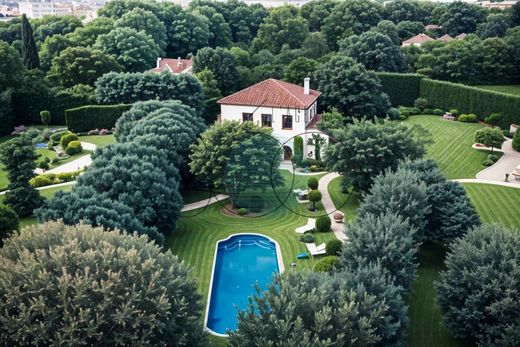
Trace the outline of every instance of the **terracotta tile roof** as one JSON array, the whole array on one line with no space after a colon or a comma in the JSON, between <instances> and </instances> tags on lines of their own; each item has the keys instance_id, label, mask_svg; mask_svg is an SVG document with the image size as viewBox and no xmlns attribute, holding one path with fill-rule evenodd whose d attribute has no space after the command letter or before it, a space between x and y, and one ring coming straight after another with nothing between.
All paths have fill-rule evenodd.
<instances>
[{"instance_id":1,"label":"terracotta tile roof","mask_svg":"<svg viewBox=\"0 0 520 347\"><path fill-rule=\"evenodd\" d=\"M441 28L441 26L434 24L429 24L425 26L425 29L428 30L436 30Z\"/></svg>"},{"instance_id":2,"label":"terracotta tile roof","mask_svg":"<svg viewBox=\"0 0 520 347\"><path fill-rule=\"evenodd\" d=\"M464 39L467 35L466 33L462 33L460 34L456 36L455 35L455 39L460 39L458 40Z\"/></svg>"},{"instance_id":3,"label":"terracotta tile roof","mask_svg":"<svg viewBox=\"0 0 520 347\"><path fill-rule=\"evenodd\" d=\"M149 71L156 72L169 71L175 74L182 73L191 73L192 64L192 60L188 59L183 59L159 58L157 67Z\"/></svg>"},{"instance_id":4,"label":"terracotta tile roof","mask_svg":"<svg viewBox=\"0 0 520 347\"><path fill-rule=\"evenodd\" d=\"M218 101L219 104L244 105L289 108L296 108L305 109L312 105L321 94L319 91L310 89L309 94L304 94L304 88L301 86L278 80L270 78L223 98Z\"/></svg>"},{"instance_id":5,"label":"terracotta tile roof","mask_svg":"<svg viewBox=\"0 0 520 347\"><path fill-rule=\"evenodd\" d=\"M447 34L444 35L437 39L437 40L445 42L453 41L454 39L454 38Z\"/></svg>"},{"instance_id":6,"label":"terracotta tile roof","mask_svg":"<svg viewBox=\"0 0 520 347\"><path fill-rule=\"evenodd\" d=\"M412 44L417 43L423 43L431 41L435 40L434 39L427 35L422 33L404 41L402 42L404 43L408 43Z\"/></svg>"}]
</instances>

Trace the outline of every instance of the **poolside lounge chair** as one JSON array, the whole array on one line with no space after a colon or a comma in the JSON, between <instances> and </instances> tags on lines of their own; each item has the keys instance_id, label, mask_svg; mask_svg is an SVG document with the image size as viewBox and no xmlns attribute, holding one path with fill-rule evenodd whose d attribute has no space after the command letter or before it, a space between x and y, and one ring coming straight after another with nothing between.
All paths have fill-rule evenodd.
<instances>
[{"instance_id":1,"label":"poolside lounge chair","mask_svg":"<svg viewBox=\"0 0 520 347\"><path fill-rule=\"evenodd\" d=\"M308 221L306 225L296 228L295 231L296 233L303 234L308 231L310 231L314 229L316 224L316 219L312 218L308 218Z\"/></svg>"},{"instance_id":2,"label":"poolside lounge chair","mask_svg":"<svg viewBox=\"0 0 520 347\"><path fill-rule=\"evenodd\" d=\"M327 244L323 243L317 246L316 245L315 243L306 243L306 246L309 251L310 254L314 256L317 255L327 254L326 253L326 245Z\"/></svg>"},{"instance_id":3,"label":"poolside lounge chair","mask_svg":"<svg viewBox=\"0 0 520 347\"><path fill-rule=\"evenodd\" d=\"M308 191L309 190L295 189L294 188L293 192L296 195L297 199L301 200L305 200L307 199Z\"/></svg>"}]
</instances>

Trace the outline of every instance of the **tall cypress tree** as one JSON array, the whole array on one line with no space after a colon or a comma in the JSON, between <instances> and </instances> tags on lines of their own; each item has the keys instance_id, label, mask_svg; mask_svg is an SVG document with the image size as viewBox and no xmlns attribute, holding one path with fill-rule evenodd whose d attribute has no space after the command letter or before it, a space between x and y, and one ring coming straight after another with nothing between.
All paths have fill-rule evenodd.
<instances>
[{"instance_id":1,"label":"tall cypress tree","mask_svg":"<svg viewBox=\"0 0 520 347\"><path fill-rule=\"evenodd\" d=\"M27 69L32 69L39 68L40 65L38 53L33 33L33 30L25 14L23 14L22 17L21 35L22 39L22 52L23 62Z\"/></svg>"}]
</instances>

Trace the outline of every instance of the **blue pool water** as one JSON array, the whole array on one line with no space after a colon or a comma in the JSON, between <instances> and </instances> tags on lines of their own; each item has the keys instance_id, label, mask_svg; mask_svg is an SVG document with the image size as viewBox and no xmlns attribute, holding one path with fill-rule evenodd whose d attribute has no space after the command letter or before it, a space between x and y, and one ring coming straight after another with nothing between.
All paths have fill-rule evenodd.
<instances>
[{"instance_id":1,"label":"blue pool water","mask_svg":"<svg viewBox=\"0 0 520 347\"><path fill-rule=\"evenodd\" d=\"M208 313L207 328L219 334L226 334L227 329L234 330L237 325L237 313L235 305L240 309L246 309L249 296L255 293L254 284L258 281L260 288L265 289L272 279L273 273L279 273L279 268L275 243L263 236L249 234L247 235L236 235L224 241L219 242L215 260L213 282Z\"/></svg>"}]
</instances>

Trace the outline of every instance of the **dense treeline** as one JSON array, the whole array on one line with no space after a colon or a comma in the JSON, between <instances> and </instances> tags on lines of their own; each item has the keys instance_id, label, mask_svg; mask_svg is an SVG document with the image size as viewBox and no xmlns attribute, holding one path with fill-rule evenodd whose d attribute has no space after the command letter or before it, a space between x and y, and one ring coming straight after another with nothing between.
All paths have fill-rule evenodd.
<instances>
[{"instance_id":1,"label":"dense treeline","mask_svg":"<svg viewBox=\"0 0 520 347\"><path fill-rule=\"evenodd\" d=\"M194 0L186 10L171 3L133 0L129 1L116 0L99 9L99 17L87 24L70 15L27 20L17 19L0 23L0 75L10 74L0 84L2 127L0 131L5 134L14 125L37 122L40 111L46 109L52 111L54 123L63 124L66 109L99 102L116 102L111 99L101 100L94 92L94 83L107 72L143 72L155 66L157 57L194 57L196 74L205 92L205 118L210 122L218 111L214 102L220 97L270 77L300 83L304 77L312 77L312 87L328 89L323 96L327 106L334 106L351 116L360 115L356 108L368 101L358 95L380 93L372 88L382 82L364 70L383 72L419 72L434 78L466 83L514 83L520 79L520 31L516 26L520 24L520 4L506 11L490 10L471 4L456 2L450 4L397 0L384 4L359 0L340 1L330 0L313 0L298 8L289 6L267 9L258 4L248 5L237 0L218 2L206 0ZM347 56L364 67L357 73L346 74L344 83L333 82L330 86L314 83L321 75L334 74L334 66L327 63L336 56L345 67ZM447 34L454 36L462 33L470 34L466 39L447 42L433 41L420 47L399 48L401 41L423 32L434 38ZM361 110L364 115L385 114L385 97L370 101L375 107ZM356 95L354 103L342 105L330 104L330 100L339 99L334 94ZM440 25L439 29L424 29L429 24ZM389 98L396 104L400 104L395 94ZM356 81L365 79L366 83L359 88Z\"/></svg>"}]
</instances>

